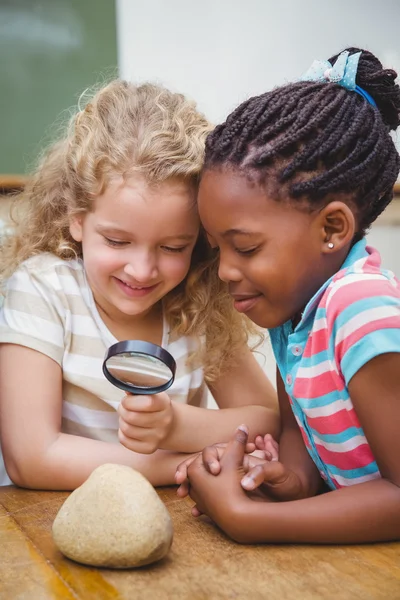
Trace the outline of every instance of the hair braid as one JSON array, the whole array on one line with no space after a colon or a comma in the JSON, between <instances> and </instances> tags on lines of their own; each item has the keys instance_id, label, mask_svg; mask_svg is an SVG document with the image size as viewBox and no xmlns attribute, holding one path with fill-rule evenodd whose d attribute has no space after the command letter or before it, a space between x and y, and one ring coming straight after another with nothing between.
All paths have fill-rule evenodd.
<instances>
[{"instance_id":1,"label":"hair braid","mask_svg":"<svg viewBox=\"0 0 400 600\"><path fill-rule=\"evenodd\" d=\"M400 158L389 132L396 129L400 122L400 88L395 82L397 75L395 71L383 68L379 60L369 52L362 49L355 82L373 97L379 110L370 105L364 98L334 83L298 82L286 85L245 101L220 125L207 137L204 170L234 165L261 185L265 185L275 191L277 200L283 197L313 206L321 205L330 193L344 194L357 210L359 229L357 236L361 237L392 199L393 187L400 169ZM361 51L356 48L347 48L351 54ZM332 65L337 60L337 55L329 59Z\"/></svg>"}]
</instances>

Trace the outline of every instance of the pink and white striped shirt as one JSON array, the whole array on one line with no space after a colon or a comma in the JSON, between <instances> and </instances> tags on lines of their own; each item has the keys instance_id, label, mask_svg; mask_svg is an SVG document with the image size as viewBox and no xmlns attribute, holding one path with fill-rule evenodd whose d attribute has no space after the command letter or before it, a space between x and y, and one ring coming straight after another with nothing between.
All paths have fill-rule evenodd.
<instances>
[{"instance_id":1,"label":"pink and white striped shirt","mask_svg":"<svg viewBox=\"0 0 400 600\"><path fill-rule=\"evenodd\" d=\"M363 240L354 245L341 269L321 287L305 308L301 320L294 330L290 321L270 331L271 341L279 369L295 416L300 428L305 444L321 475L332 489L363 482L380 477L379 469L354 409L348 390L349 381L363 365L378 355L391 352L400 352L400 283L391 272L382 269L379 252L369 247ZM400 379L399 375L399 402L400 398Z\"/></svg>"}]
</instances>

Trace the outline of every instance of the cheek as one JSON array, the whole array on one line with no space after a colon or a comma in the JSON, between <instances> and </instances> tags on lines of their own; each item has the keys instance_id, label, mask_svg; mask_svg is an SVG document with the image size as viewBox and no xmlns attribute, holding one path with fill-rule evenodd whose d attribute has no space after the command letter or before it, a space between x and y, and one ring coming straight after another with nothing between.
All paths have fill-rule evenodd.
<instances>
[{"instance_id":1,"label":"cheek","mask_svg":"<svg viewBox=\"0 0 400 600\"><path fill-rule=\"evenodd\" d=\"M184 279L190 267L191 254L182 255L168 256L164 257L161 264L161 268L163 272L167 276L175 280L179 283Z\"/></svg>"},{"instance_id":2,"label":"cheek","mask_svg":"<svg viewBox=\"0 0 400 600\"><path fill-rule=\"evenodd\" d=\"M104 244L88 244L87 247L83 246L83 253L85 266L86 270L90 270L98 275L118 268L121 264L121 256L119 252L112 248L110 248Z\"/></svg>"}]
</instances>

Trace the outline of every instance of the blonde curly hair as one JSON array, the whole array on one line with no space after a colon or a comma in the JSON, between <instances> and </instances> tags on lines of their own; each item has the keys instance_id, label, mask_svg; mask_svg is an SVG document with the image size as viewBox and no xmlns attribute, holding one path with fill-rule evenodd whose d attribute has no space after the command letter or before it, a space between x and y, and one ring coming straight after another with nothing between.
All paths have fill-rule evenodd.
<instances>
[{"instance_id":1,"label":"blonde curly hair","mask_svg":"<svg viewBox=\"0 0 400 600\"><path fill-rule=\"evenodd\" d=\"M15 198L12 214L15 227L14 234L4 240L1 248L0 277L3 282L24 261L33 255L49 252L65 260L82 257L81 245L72 238L69 227L71 217L91 210L92 199L104 191L112 177L117 174L125 177L139 172L150 184L163 182L171 178L181 178L197 186L203 162L205 139L211 128L205 117L197 111L195 104L183 96L156 85L146 84L138 86L121 80L114 80L94 94L71 119L65 136L46 151L24 191ZM252 326L234 310L225 285L219 280L217 258L201 232L193 253L190 270L184 281L163 298L164 311L172 332L178 335L202 336L205 341L198 353L192 360L201 361L207 382L213 382L224 369L229 368L247 340Z\"/></svg>"}]
</instances>

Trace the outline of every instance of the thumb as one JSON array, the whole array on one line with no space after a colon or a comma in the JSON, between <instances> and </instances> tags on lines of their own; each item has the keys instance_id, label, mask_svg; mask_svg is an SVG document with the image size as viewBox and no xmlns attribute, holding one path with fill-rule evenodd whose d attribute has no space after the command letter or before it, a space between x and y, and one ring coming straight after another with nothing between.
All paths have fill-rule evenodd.
<instances>
[{"instance_id":1,"label":"thumb","mask_svg":"<svg viewBox=\"0 0 400 600\"><path fill-rule=\"evenodd\" d=\"M222 470L223 467L242 467L248 438L248 429L246 425L240 425L236 430L234 435L231 439L227 446L224 454L220 461Z\"/></svg>"},{"instance_id":2,"label":"thumb","mask_svg":"<svg viewBox=\"0 0 400 600\"><path fill-rule=\"evenodd\" d=\"M247 490L252 490L258 487L262 484L276 485L280 485L284 483L288 477L288 472L282 463L273 461L275 462L268 462L258 465L249 470L242 480L242 487Z\"/></svg>"}]
</instances>

